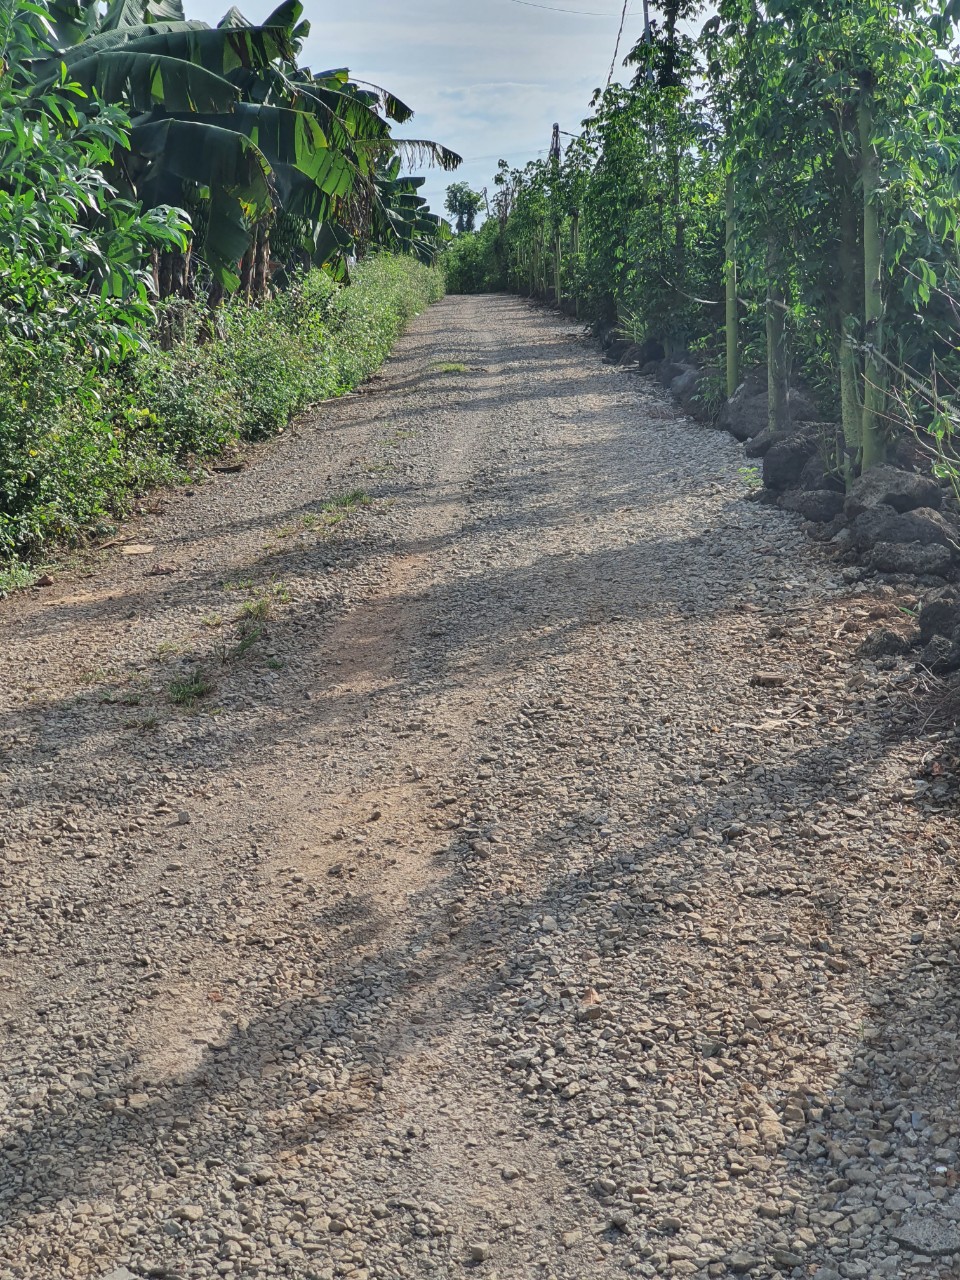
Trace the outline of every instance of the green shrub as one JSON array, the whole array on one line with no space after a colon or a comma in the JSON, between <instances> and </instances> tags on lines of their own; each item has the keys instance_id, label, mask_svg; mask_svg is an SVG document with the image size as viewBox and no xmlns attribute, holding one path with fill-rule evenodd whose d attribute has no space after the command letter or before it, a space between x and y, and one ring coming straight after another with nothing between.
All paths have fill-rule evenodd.
<instances>
[{"instance_id":1,"label":"green shrub","mask_svg":"<svg viewBox=\"0 0 960 1280\"><path fill-rule=\"evenodd\" d=\"M447 289L450 293L475 294L499 290L505 286L502 277L502 265L498 259L498 252L501 248L500 226L496 219L488 219L477 232L460 234L449 244L441 259Z\"/></svg>"},{"instance_id":2,"label":"green shrub","mask_svg":"<svg viewBox=\"0 0 960 1280\"><path fill-rule=\"evenodd\" d=\"M169 351L150 345L107 369L60 341L0 344L0 558L30 557L50 542L77 543L107 521L125 513L138 491L183 478L191 460L211 458L239 440L261 438L278 430L310 404L348 392L377 369L413 316L444 294L441 273L408 257L374 256L357 266L350 286L342 287L320 272L313 272L258 308L230 301L217 316L216 333L211 337L209 316L175 303L177 340Z\"/></svg>"}]
</instances>

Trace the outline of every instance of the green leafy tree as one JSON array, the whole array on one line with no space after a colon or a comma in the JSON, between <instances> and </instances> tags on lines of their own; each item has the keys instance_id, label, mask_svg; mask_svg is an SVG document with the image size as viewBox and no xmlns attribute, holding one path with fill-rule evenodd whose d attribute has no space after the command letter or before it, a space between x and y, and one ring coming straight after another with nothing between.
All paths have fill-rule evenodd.
<instances>
[{"instance_id":1,"label":"green leafy tree","mask_svg":"<svg viewBox=\"0 0 960 1280\"><path fill-rule=\"evenodd\" d=\"M450 185L447 189L445 203L445 210L456 219L455 230L458 235L474 231L477 217L482 205L483 198L481 194L471 189L466 182L459 182Z\"/></svg>"}]
</instances>

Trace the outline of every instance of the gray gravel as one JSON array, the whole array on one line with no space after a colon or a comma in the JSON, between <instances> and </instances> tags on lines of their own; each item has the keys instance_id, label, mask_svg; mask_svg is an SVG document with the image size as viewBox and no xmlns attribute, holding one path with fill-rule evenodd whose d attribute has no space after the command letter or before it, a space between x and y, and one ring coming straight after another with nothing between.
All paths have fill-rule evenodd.
<instances>
[{"instance_id":1,"label":"gray gravel","mask_svg":"<svg viewBox=\"0 0 960 1280\"><path fill-rule=\"evenodd\" d=\"M189 492L166 495L123 530L122 541L61 572L54 587L0 603L0 892L0 1280L75 1277L521 1278L955 1276L960 1257L954 747L898 732L918 685L906 657L864 657L872 632L902 626L910 593L849 580L791 516L746 501L752 479L738 444L680 418L654 385L602 364L576 330L513 299L449 299L418 319L379 379ZM371 500L344 510L323 505L357 489ZM193 707L171 699L183 687L206 690Z\"/></svg>"}]
</instances>

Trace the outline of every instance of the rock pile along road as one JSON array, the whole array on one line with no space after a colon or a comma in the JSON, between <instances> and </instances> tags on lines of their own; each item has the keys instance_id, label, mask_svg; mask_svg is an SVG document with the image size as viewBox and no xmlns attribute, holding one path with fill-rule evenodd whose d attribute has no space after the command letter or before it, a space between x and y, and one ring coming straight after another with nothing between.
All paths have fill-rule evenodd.
<instances>
[{"instance_id":1,"label":"rock pile along road","mask_svg":"<svg viewBox=\"0 0 960 1280\"><path fill-rule=\"evenodd\" d=\"M840 568L789 515L746 501L751 481L734 440L681 419L655 386L605 365L571 326L508 297L450 298L419 318L377 380L256 451L243 471L223 471L139 515L119 540L49 588L0 603L0 894L0 1280L247 1277L603 1280L623 1276L950 1277L959 1264L956 819L950 738L906 731L925 716L923 680L903 658L866 658L874 631L909 624L909 600Z\"/></svg>"}]
</instances>

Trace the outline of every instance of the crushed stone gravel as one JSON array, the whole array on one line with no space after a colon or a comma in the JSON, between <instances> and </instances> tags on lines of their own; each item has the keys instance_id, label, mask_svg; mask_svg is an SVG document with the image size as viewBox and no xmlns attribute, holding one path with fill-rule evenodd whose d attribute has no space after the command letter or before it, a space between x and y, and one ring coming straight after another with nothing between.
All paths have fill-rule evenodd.
<instances>
[{"instance_id":1,"label":"crushed stone gravel","mask_svg":"<svg viewBox=\"0 0 960 1280\"><path fill-rule=\"evenodd\" d=\"M906 731L917 675L909 658L865 641L910 616L907 590L851 580L791 515L747 501L752 478L737 442L684 420L655 385L603 364L575 327L512 298L449 298L420 317L377 379L194 489L160 497L109 547L47 589L0 602L0 1280L180 1278L591 1280L620 1277L948 1278L960 1264L955 740Z\"/></svg>"}]
</instances>

